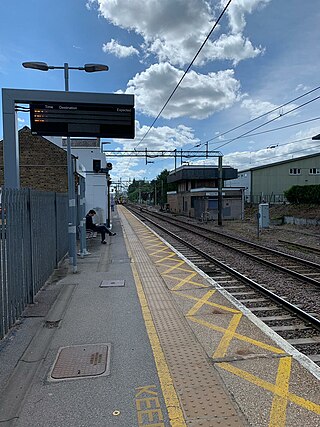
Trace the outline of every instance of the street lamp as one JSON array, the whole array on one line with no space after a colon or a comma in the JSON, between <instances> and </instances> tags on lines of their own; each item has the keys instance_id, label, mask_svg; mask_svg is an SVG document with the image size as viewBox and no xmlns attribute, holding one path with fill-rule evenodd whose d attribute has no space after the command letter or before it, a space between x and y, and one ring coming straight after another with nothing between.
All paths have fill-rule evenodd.
<instances>
[{"instance_id":1,"label":"street lamp","mask_svg":"<svg viewBox=\"0 0 320 427\"><path fill-rule=\"evenodd\" d=\"M75 192L72 161L71 150L71 141L69 135L67 138L67 155L68 177L68 193L69 207L68 211L69 217L69 225L68 229L69 241L69 261L73 266L73 272L77 273L76 236L76 207ZM23 62L22 67L44 71L48 71L54 69L64 69L65 92L69 91L69 69L84 71L89 73L103 71L108 71L109 67L107 65L99 64L86 64L82 67L70 67L68 63L66 63L62 66L51 66L44 62Z\"/></svg>"}]
</instances>

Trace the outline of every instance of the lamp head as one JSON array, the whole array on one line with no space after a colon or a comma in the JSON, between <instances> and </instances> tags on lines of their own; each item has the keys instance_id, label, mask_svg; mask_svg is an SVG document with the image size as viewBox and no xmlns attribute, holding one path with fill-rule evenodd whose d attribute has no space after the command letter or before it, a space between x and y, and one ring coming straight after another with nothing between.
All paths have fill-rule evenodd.
<instances>
[{"instance_id":1,"label":"lamp head","mask_svg":"<svg viewBox=\"0 0 320 427\"><path fill-rule=\"evenodd\" d=\"M84 70L87 72L93 72L104 71L108 71L109 69L110 68L106 65L100 64L85 64L84 66Z\"/></svg>"},{"instance_id":2,"label":"lamp head","mask_svg":"<svg viewBox=\"0 0 320 427\"><path fill-rule=\"evenodd\" d=\"M49 69L49 65L44 62L23 62L22 65L25 68L37 69L43 71L48 71Z\"/></svg>"}]
</instances>

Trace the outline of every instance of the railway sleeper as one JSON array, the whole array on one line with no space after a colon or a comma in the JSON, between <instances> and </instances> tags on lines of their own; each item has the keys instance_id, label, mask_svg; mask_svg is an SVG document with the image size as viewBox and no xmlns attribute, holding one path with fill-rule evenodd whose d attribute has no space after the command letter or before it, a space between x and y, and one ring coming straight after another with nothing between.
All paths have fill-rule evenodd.
<instances>
[{"instance_id":1,"label":"railway sleeper","mask_svg":"<svg viewBox=\"0 0 320 427\"><path fill-rule=\"evenodd\" d=\"M308 331L312 329L312 327L304 324L298 323L299 324L289 325L284 325L270 326L275 332L290 331L301 330L305 331L304 330Z\"/></svg>"}]
</instances>

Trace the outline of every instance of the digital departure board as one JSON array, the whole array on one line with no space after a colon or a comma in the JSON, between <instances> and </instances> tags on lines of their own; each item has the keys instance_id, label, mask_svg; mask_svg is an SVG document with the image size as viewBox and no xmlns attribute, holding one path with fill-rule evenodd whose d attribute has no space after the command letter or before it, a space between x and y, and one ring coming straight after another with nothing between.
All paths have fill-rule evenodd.
<instances>
[{"instance_id":1,"label":"digital departure board","mask_svg":"<svg viewBox=\"0 0 320 427\"><path fill-rule=\"evenodd\" d=\"M45 103L32 102L30 105L30 114L31 132L36 135L59 136L87 137L91 136L112 138L131 139L135 138L135 111L134 106L130 105L105 104L63 103L51 102Z\"/></svg>"}]
</instances>

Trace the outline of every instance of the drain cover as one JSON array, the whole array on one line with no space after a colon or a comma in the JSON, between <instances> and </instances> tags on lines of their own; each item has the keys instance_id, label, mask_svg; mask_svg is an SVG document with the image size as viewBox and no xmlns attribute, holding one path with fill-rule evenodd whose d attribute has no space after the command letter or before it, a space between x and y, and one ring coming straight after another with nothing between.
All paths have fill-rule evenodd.
<instances>
[{"instance_id":1,"label":"drain cover","mask_svg":"<svg viewBox=\"0 0 320 427\"><path fill-rule=\"evenodd\" d=\"M124 280L103 280L100 285L100 287L120 287L124 286L125 282Z\"/></svg>"},{"instance_id":2,"label":"drain cover","mask_svg":"<svg viewBox=\"0 0 320 427\"><path fill-rule=\"evenodd\" d=\"M52 379L68 379L85 377L107 375L109 374L110 344L95 344L91 345L82 345L63 347L59 349L58 355L50 375Z\"/></svg>"}]
</instances>

